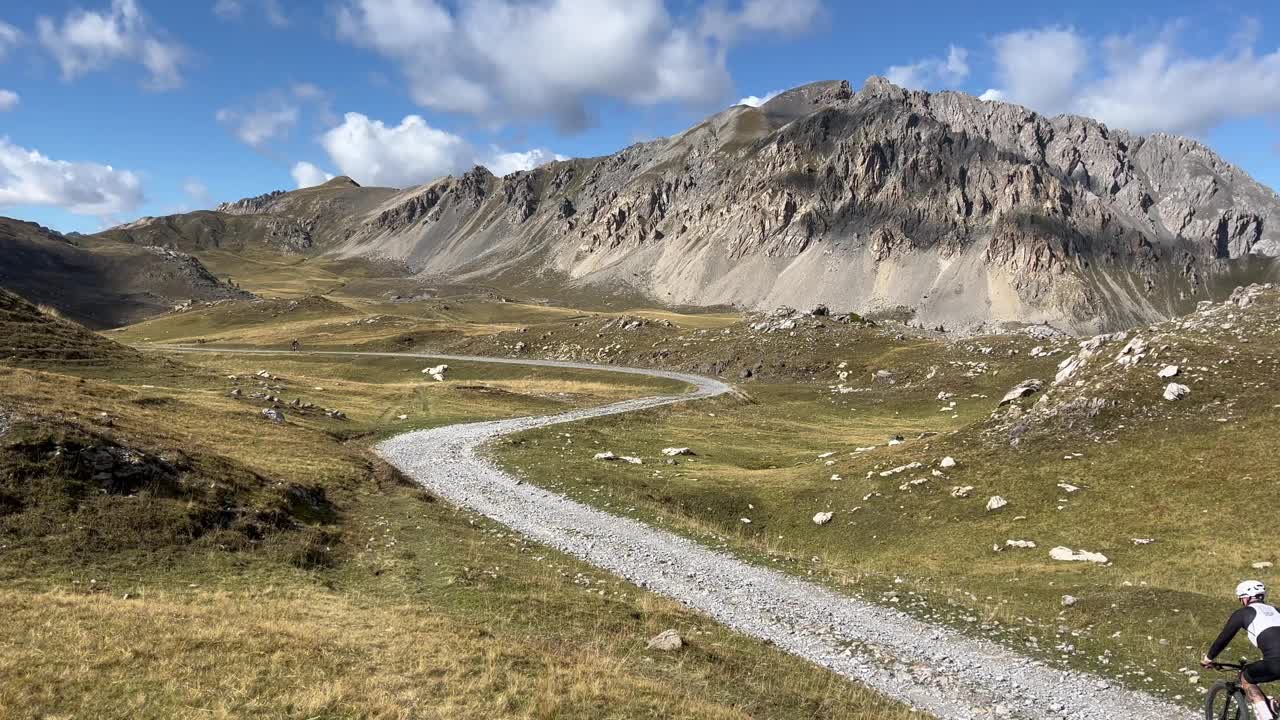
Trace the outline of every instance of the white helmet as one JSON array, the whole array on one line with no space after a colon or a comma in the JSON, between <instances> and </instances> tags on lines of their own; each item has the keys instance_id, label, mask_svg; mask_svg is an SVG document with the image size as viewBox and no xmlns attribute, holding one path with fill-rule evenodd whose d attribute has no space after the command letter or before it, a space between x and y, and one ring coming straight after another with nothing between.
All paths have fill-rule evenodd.
<instances>
[{"instance_id":1,"label":"white helmet","mask_svg":"<svg viewBox=\"0 0 1280 720\"><path fill-rule=\"evenodd\" d=\"M1265 585L1261 582L1254 580L1247 580L1238 584L1236 588L1236 593L1238 598L1247 598L1260 597L1265 595L1266 591Z\"/></svg>"}]
</instances>

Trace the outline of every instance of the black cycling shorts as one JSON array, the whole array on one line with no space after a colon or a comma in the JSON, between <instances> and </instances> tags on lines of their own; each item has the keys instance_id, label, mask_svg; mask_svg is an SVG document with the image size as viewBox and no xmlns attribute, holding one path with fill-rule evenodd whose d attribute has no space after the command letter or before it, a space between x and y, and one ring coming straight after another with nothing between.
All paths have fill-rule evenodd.
<instances>
[{"instance_id":1,"label":"black cycling shorts","mask_svg":"<svg viewBox=\"0 0 1280 720\"><path fill-rule=\"evenodd\" d=\"M1253 684L1259 684L1272 682L1280 679L1280 659L1265 659L1261 661L1247 664L1244 668L1243 673L1244 679Z\"/></svg>"}]
</instances>

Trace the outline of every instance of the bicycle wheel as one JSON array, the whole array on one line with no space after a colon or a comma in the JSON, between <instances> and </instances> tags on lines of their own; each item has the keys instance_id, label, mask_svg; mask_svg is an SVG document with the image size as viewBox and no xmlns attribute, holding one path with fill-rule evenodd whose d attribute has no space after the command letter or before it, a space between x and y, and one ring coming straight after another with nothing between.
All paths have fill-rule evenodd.
<instances>
[{"instance_id":1,"label":"bicycle wheel","mask_svg":"<svg viewBox=\"0 0 1280 720\"><path fill-rule=\"evenodd\" d=\"M1206 696L1205 707L1205 720L1253 720L1253 716L1250 706L1242 691L1233 683L1221 681L1214 684Z\"/></svg>"}]
</instances>

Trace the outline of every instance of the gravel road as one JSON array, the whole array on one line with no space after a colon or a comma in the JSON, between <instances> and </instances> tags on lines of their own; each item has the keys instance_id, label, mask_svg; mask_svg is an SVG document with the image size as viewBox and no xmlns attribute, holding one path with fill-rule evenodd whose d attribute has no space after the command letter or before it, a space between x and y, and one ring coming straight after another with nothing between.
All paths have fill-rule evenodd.
<instances>
[{"instance_id":1,"label":"gravel road","mask_svg":"<svg viewBox=\"0 0 1280 720\"><path fill-rule=\"evenodd\" d=\"M501 436L535 428L717 396L731 390L719 380L675 372L565 362L440 355L410 355L427 359L505 363L622 372L686 381L695 391L684 395L637 399L549 416L471 423L407 433L380 443L376 452L424 487L458 505L468 507L546 545L551 546L704 613L733 629L763 640L940 718L1065 718L1091 720L1120 717L1143 720L1191 719L1199 714L1092 675L1055 669L997 644L912 618L904 613L849 597L815 584L716 552L675 534L593 508L518 480L477 452L483 445ZM403 353L334 352L313 354L407 356ZM243 352L202 348L203 352Z\"/></svg>"}]
</instances>

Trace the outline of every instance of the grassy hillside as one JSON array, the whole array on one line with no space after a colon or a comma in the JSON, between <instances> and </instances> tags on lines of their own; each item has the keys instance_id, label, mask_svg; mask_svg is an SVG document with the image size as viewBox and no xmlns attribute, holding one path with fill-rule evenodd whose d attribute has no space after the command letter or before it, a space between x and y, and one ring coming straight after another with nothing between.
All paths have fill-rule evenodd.
<instances>
[{"instance_id":1,"label":"grassy hillside","mask_svg":"<svg viewBox=\"0 0 1280 720\"><path fill-rule=\"evenodd\" d=\"M674 389L668 383L576 373L458 364L443 383L422 379L423 362L395 359L354 361L290 354L249 358L211 354L168 359L134 352L10 301L23 320L9 321L28 337L62 338L61 353L40 363L0 364L0 610L13 620L0 628L0 707L42 717L202 718L207 717L455 717L907 718L904 709L598 571L434 500L367 453L367 444L391 431L465 420L537 412ZM645 650L648 638L677 627L691 644L676 654ZM280 425L263 418L260 411L275 405L285 414ZM341 408L349 419L328 417L325 407Z\"/></svg>"},{"instance_id":2,"label":"grassy hillside","mask_svg":"<svg viewBox=\"0 0 1280 720\"><path fill-rule=\"evenodd\" d=\"M248 297L248 293L241 292L218 280L196 259L179 252L121 244L73 240L34 224L0 217L0 287L18 293L30 301L55 308L73 320L95 328L120 326L166 311L178 304Z\"/></svg>"},{"instance_id":3,"label":"grassy hillside","mask_svg":"<svg viewBox=\"0 0 1280 720\"><path fill-rule=\"evenodd\" d=\"M581 500L659 524L862 596L1001 640L1052 662L1079 667L1193 703L1205 686L1188 670L1233 608L1232 587L1249 576L1276 584L1267 499L1280 491L1272 459L1280 444L1274 421L1280 395L1272 380L1280 349L1280 291L1257 289L1183 319L1137 330L1102 344L1075 374L1050 387L1060 363L1081 353L1076 340L1003 336L955 343L887 338L835 343L826 329L751 334L745 331L730 343L771 350L795 343L822 350L795 350L815 376L803 384L751 379L740 384L748 398L669 408L523 434L493 448L498 459L524 476ZM1055 561L1049 551L1057 546L1105 554L1106 564ZM1047 390L999 407L1004 393L1029 377L1042 379ZM646 458L645 466L619 465L591 460L603 449ZM666 465L659 449L687 445L697 454ZM1162 399L1168 383L1185 384L1191 391L1181 400ZM812 516L832 511L831 523L818 526ZM1157 376L1169 365L1179 366L1175 377ZM994 495L1008 505L987 510Z\"/></svg>"}]
</instances>

